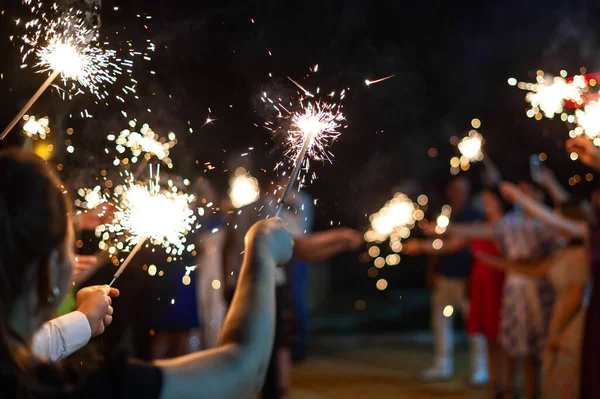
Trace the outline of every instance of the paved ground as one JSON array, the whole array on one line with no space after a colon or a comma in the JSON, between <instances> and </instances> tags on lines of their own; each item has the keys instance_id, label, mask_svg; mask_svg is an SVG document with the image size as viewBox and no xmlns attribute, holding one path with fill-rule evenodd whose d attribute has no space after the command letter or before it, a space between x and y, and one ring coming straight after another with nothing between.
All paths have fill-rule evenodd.
<instances>
[{"instance_id":1,"label":"paved ground","mask_svg":"<svg viewBox=\"0 0 600 399\"><path fill-rule=\"evenodd\" d=\"M452 381L426 384L420 382L417 376L419 371L427 367L431 359L431 350L430 337L426 334L413 334L401 337L387 336L339 337L330 337L318 339L308 360L294 368L291 399L325 399L342 398L346 399L429 398L485 398L485 390L473 388L468 385L468 359L464 342L457 345L456 368L456 376Z\"/></svg>"}]
</instances>

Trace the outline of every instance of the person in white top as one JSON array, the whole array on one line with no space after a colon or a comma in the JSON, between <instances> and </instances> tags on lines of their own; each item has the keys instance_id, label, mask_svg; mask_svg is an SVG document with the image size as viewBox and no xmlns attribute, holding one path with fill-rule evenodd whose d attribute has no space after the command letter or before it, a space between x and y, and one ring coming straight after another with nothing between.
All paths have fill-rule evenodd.
<instances>
[{"instance_id":1,"label":"person in white top","mask_svg":"<svg viewBox=\"0 0 600 399\"><path fill-rule=\"evenodd\" d=\"M119 297L119 291L106 285L83 288L77 293L76 302L76 311L46 322L33 336L31 344L34 353L43 360L57 362L67 357L83 347L89 342L90 338L100 335L112 322L113 309L111 305L111 297Z\"/></svg>"}]
</instances>

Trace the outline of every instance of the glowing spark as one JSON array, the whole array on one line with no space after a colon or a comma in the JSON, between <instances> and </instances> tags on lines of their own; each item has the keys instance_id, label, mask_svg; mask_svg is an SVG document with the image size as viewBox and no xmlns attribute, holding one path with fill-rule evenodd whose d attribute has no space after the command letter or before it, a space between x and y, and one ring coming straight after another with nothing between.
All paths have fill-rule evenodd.
<instances>
[{"instance_id":1,"label":"glowing spark","mask_svg":"<svg viewBox=\"0 0 600 399\"><path fill-rule=\"evenodd\" d=\"M108 137L109 140L114 138L117 151L122 155L128 148L132 155L131 162L135 163L143 152L145 154L144 158L148 161L152 155L169 166L172 166L169 156L170 150L177 142L175 134L171 131L168 135L168 141L164 138L160 138L150 127L148 124L143 124L138 132L127 129L123 130L115 140L113 135ZM129 121L129 127L133 130L136 126L136 121Z\"/></svg>"},{"instance_id":2,"label":"glowing spark","mask_svg":"<svg viewBox=\"0 0 600 399\"><path fill-rule=\"evenodd\" d=\"M448 205L442 206L442 210L439 216L437 217L436 222L435 233L438 234L443 234L446 230L448 227L450 223L451 211L451 207Z\"/></svg>"},{"instance_id":3,"label":"glowing spark","mask_svg":"<svg viewBox=\"0 0 600 399\"><path fill-rule=\"evenodd\" d=\"M471 130L468 136L463 138L458 144L458 148L461 154L461 162L462 164L479 161L483 160L484 157L482 149L482 146L484 142L482 135L475 130Z\"/></svg>"},{"instance_id":4,"label":"glowing spark","mask_svg":"<svg viewBox=\"0 0 600 399\"><path fill-rule=\"evenodd\" d=\"M286 153L291 159L296 159L304 144L305 140L309 140L306 161L308 164L308 158L311 158L318 161L327 161L331 162L331 153L327 149L337 138L340 134L339 129L344 118L343 114L337 105L318 101L314 102L301 103L302 109L292 114L292 122L291 127L288 132L287 140L289 147Z\"/></svg>"},{"instance_id":5,"label":"glowing spark","mask_svg":"<svg viewBox=\"0 0 600 399\"><path fill-rule=\"evenodd\" d=\"M397 74L393 74L393 75L386 76L386 77L374 80L365 80L365 84L368 86L385 81L394 77L398 75Z\"/></svg>"},{"instance_id":6,"label":"glowing spark","mask_svg":"<svg viewBox=\"0 0 600 399\"><path fill-rule=\"evenodd\" d=\"M115 200L118 204L111 223L101 226L96 230L102 237L101 249L107 249L110 243L115 245L108 249L111 255L115 253L117 249L128 249L146 239L152 244L162 246L166 249L168 254L174 254L181 255L185 249L186 235L191 229L197 217L188 205L194 200L194 196L179 192L175 186L162 190L159 185L159 174L158 169L154 181L152 177L147 184L129 182L121 195L115 195ZM126 235L125 242L119 240Z\"/></svg>"},{"instance_id":7,"label":"glowing spark","mask_svg":"<svg viewBox=\"0 0 600 399\"><path fill-rule=\"evenodd\" d=\"M75 200L75 205L82 208L90 210L96 208L103 203L106 202L106 198L104 197L100 186L96 186L92 189L88 188L82 188L77 191L78 195L83 198L83 202L79 199Z\"/></svg>"},{"instance_id":8,"label":"glowing spark","mask_svg":"<svg viewBox=\"0 0 600 399\"><path fill-rule=\"evenodd\" d=\"M532 83L518 82L518 88L529 91L526 96L526 101L530 103L532 108L527 111L527 117L534 117L538 120L542 118L542 114L548 118L553 118L555 114L562 113L566 100L570 100L576 102L580 102L587 86L584 76L575 76L572 82L567 83L565 79L561 77L544 77L543 71L538 71L537 83ZM514 83L509 81L509 84Z\"/></svg>"},{"instance_id":9,"label":"glowing spark","mask_svg":"<svg viewBox=\"0 0 600 399\"><path fill-rule=\"evenodd\" d=\"M123 79L123 86L118 88L115 98L124 103L123 96L129 94L135 95L137 82L131 74L135 58L142 57L147 61L156 48L150 40L146 41L146 48L142 51L135 49L131 41L119 46L126 49L124 54L105 48L109 43L99 37L99 21L91 21L89 12L73 8L65 10L54 4L48 8L41 0L32 5L30 0L23 1L31 15L29 20L24 22L17 21L17 25L25 31L16 36L22 43L20 50L22 54L22 67L29 67L29 59L33 54L38 59L33 63L38 72L43 73L50 71L61 74L62 86L58 88L63 99L83 93L83 87L105 103L109 95L107 87Z\"/></svg>"},{"instance_id":10,"label":"glowing spark","mask_svg":"<svg viewBox=\"0 0 600 399\"><path fill-rule=\"evenodd\" d=\"M579 127L575 129L575 133L578 135L584 134L591 139L596 139L600 134L600 104L596 102L591 102L585 106L583 110L579 109L575 111L576 121Z\"/></svg>"},{"instance_id":11,"label":"glowing spark","mask_svg":"<svg viewBox=\"0 0 600 399\"><path fill-rule=\"evenodd\" d=\"M369 217L370 221L371 227L364 236L367 241L380 243L390 239L392 244L410 236L410 229L414 227L415 221L422 219L424 213L419 210L417 205L412 202L407 196L401 193L397 193L392 200L388 201L379 211Z\"/></svg>"},{"instance_id":12,"label":"glowing spark","mask_svg":"<svg viewBox=\"0 0 600 399\"><path fill-rule=\"evenodd\" d=\"M253 177L243 168L238 168L235 173L235 175L230 181L230 188L228 191L232 204L235 208L240 208L246 205L253 203L259 199L260 195L260 191L258 181Z\"/></svg>"},{"instance_id":13,"label":"glowing spark","mask_svg":"<svg viewBox=\"0 0 600 399\"><path fill-rule=\"evenodd\" d=\"M288 79L304 92L305 95L310 97L314 97L314 95L312 94L301 85L293 79L292 78L288 76Z\"/></svg>"},{"instance_id":14,"label":"glowing spark","mask_svg":"<svg viewBox=\"0 0 600 399\"><path fill-rule=\"evenodd\" d=\"M25 115L22 119L26 122L23 126L23 133L29 137L38 137L44 140L50 132L48 116L38 119L34 116Z\"/></svg>"}]
</instances>

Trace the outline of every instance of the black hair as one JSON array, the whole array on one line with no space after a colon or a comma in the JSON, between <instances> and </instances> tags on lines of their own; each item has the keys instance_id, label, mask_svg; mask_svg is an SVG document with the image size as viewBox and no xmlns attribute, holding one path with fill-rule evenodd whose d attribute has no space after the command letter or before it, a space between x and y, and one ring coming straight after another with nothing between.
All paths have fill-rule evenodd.
<instances>
[{"instance_id":1,"label":"black hair","mask_svg":"<svg viewBox=\"0 0 600 399\"><path fill-rule=\"evenodd\" d=\"M500 203L502 209L505 214L509 212L512 209L513 205L505 200L499 189L497 185L493 185L495 186L487 186L483 188L482 192L486 191L491 193L492 194L497 197L497 198Z\"/></svg>"},{"instance_id":2,"label":"black hair","mask_svg":"<svg viewBox=\"0 0 600 399\"><path fill-rule=\"evenodd\" d=\"M27 287L36 286L38 298L37 310L41 311L49 307L48 299L52 293L49 265L52 254L58 249L62 249L68 230L68 213L70 208L60 182L49 170L42 159L31 153L20 150L7 150L0 152L0 247L0 372L17 379L27 386L39 387L34 377L27 372L25 367L15 356L14 340L27 346L26 337L21 336L10 324L16 303L22 296Z\"/></svg>"},{"instance_id":3,"label":"black hair","mask_svg":"<svg viewBox=\"0 0 600 399\"><path fill-rule=\"evenodd\" d=\"M592 218L591 204L585 199L580 197L574 196L569 198L565 203L561 204L558 208L560 211L561 215L569 219L576 221L589 223ZM584 240L579 238L571 238L569 244L571 246L580 246L584 244Z\"/></svg>"}]
</instances>

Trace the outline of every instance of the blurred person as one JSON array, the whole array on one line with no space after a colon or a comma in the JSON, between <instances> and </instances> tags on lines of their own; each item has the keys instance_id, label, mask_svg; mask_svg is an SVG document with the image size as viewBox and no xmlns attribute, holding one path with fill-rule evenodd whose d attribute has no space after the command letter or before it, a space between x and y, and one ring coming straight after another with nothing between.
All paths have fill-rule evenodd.
<instances>
[{"instance_id":1,"label":"blurred person","mask_svg":"<svg viewBox=\"0 0 600 399\"><path fill-rule=\"evenodd\" d=\"M554 290L547 277L533 277L508 270L503 290L501 321L499 340L503 350L504 375L503 380L505 397L512 397L514 393L515 371L518 362L522 362L525 386L525 397L536 398L539 392L539 382L540 364L548 329L554 298ZM520 207L493 224L453 224L447 230L447 234L466 238L493 239L497 244L503 257L512 262L528 262L532 264L539 263L556 249L558 235L555 229L550 228L528 211ZM520 181L519 186L538 204L544 200L544 191L528 181ZM504 198L511 201L503 189L504 183L500 187Z\"/></svg>"},{"instance_id":2,"label":"blurred person","mask_svg":"<svg viewBox=\"0 0 600 399\"><path fill-rule=\"evenodd\" d=\"M598 377L600 373L600 362L598 362L598 353L600 353L600 342L597 338L600 334L600 295L599 290L593 288L600 286L600 254L598 250L600 246L600 228L598 224L598 213L597 192L593 193L592 200L594 215L592 219L588 222L573 221L548 211L529 200L525 200L522 206L529 210L549 225L561 229L571 236L577 238L583 238L589 249L588 254L590 263L591 283L591 289L587 298L588 308L586 313L581 364L581 398L595 398L600 390L600 381ZM566 140L566 150L570 153L575 153L580 161L596 170L600 170L600 152L594 145L592 141L582 136Z\"/></svg>"},{"instance_id":3,"label":"blurred person","mask_svg":"<svg viewBox=\"0 0 600 399\"><path fill-rule=\"evenodd\" d=\"M60 182L49 170L41 158L22 151L4 151L0 155L0 219L3 223L1 228L0 269L2 289L0 294L0 378L3 394L12 398L96 398L109 396L113 398L173 398L192 397L233 398L253 396L263 382L273 337L274 272L276 265L285 263L290 259L293 243L281 220L273 219L259 222L248 231L243 265L235 294L217 348L213 350L148 364L129 360L115 353L113 358L95 364L85 363L77 366L45 363L31 352L30 342L34 334L56 309L70 284L74 238L69 215L70 209Z\"/></svg>"},{"instance_id":4,"label":"blurred person","mask_svg":"<svg viewBox=\"0 0 600 399\"><path fill-rule=\"evenodd\" d=\"M457 309L465 318L469 312L469 303L467 289L473 261L468 241L456 241L454 245L448 246L441 252L430 252L427 245L422 245L417 241L409 241L403 246L406 253L418 253L426 251L432 253L428 263L428 280L433 290L431 306L431 320L434 337L434 358L433 365L421 374L421 379L425 381L450 379L454 373L452 317ZM482 220L484 216L469 205L470 187L469 181L463 177L455 177L448 184L445 191L446 199L452 210L449 224L458 223L465 223ZM488 383L488 376L485 338L479 334L469 336L472 369L471 376L471 382L476 385ZM444 315L448 310L449 305L453 310L449 316Z\"/></svg>"},{"instance_id":5,"label":"blurred person","mask_svg":"<svg viewBox=\"0 0 600 399\"><path fill-rule=\"evenodd\" d=\"M489 381L490 397L501 397L503 393L502 382L502 349L498 342L502 301L502 295L505 277L503 272L491 267L476 257L473 263L469 284L469 307L466 316L466 331L469 336L483 335L486 340ZM434 249L432 240L422 240L412 239L407 241L404 246L403 251L412 254L424 253L441 255L453 252L469 244L472 254L484 253L495 256L500 254L494 241L489 239L474 239L470 240L455 236L444 240L441 249ZM485 188L480 194L487 224L492 224L502 219L510 207L502 198L498 190L494 188ZM471 366L475 372L479 368L486 368L477 365L476 361L484 361L479 358L473 357Z\"/></svg>"},{"instance_id":6,"label":"blurred person","mask_svg":"<svg viewBox=\"0 0 600 399\"><path fill-rule=\"evenodd\" d=\"M544 398L579 398L579 384L573 382L580 380L581 352L583 344L583 331L586 309L584 302L584 292L589 282L589 264L582 239L572 237L563 231L561 235L566 242L564 247L558 250L554 255L543 262L534 264L502 261L491 256L486 256L489 263L501 268L536 277L548 276L556 292L556 298L553 308L543 360L542 389ZM587 223L591 217L589 204L585 201L571 197L557 209L556 213L573 221ZM517 191L511 195L518 197L525 196L522 192ZM517 202L524 200L516 198Z\"/></svg>"},{"instance_id":7,"label":"blurred person","mask_svg":"<svg viewBox=\"0 0 600 399\"><path fill-rule=\"evenodd\" d=\"M197 198L197 207L201 204L206 205L205 213L198 218L201 229L196 241L198 255L196 259L197 264L196 271L196 302L198 317L202 325L202 349L210 349L216 347L219 335L226 312L225 292L225 282L223 274L223 251L225 243L226 230L223 212L220 208L208 205L218 203L218 195L211 182L205 178L199 178L194 187L194 192Z\"/></svg>"},{"instance_id":8,"label":"blurred person","mask_svg":"<svg viewBox=\"0 0 600 399\"><path fill-rule=\"evenodd\" d=\"M292 321L292 300L285 269L278 269L275 276L276 286L276 324L274 345L271 360L268 368L266 381L262 391L262 398L287 398L291 376L291 350L293 330ZM224 274L226 298L231 298L237 288L236 283L239 270L239 260L243 253L243 244L242 237L250 226L257 220L272 216L276 213L277 200L270 196L263 196L253 203L244 206L232 212L226 223L227 230L223 257L225 270ZM336 228L315 233L304 234L295 217L285 207L282 216L287 229L291 231L294 241L293 255L306 261L319 261L331 258L339 253L356 249L364 242L362 234L348 228ZM270 193L277 193L279 187L273 184Z\"/></svg>"}]
</instances>

